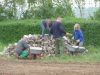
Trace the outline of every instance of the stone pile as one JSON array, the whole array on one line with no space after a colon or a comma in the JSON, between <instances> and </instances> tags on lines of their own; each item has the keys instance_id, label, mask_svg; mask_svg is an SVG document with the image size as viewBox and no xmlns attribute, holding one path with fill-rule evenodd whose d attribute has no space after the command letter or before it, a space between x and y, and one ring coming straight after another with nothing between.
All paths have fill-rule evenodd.
<instances>
[{"instance_id":1,"label":"stone pile","mask_svg":"<svg viewBox=\"0 0 100 75\"><path fill-rule=\"evenodd\" d=\"M54 39L51 39L47 34L43 37L45 38L41 38L41 35L34 35L28 34L30 35L26 35L24 36L28 36L28 44L33 47L41 47L42 48L44 53L48 55L50 54L54 54ZM12 56L15 55L15 51L16 49L17 43L13 44L9 44L5 49L4 47L4 51L0 53L2 55L8 56Z\"/></svg>"},{"instance_id":2,"label":"stone pile","mask_svg":"<svg viewBox=\"0 0 100 75\"><path fill-rule=\"evenodd\" d=\"M46 34L45 35L42 39L41 36L42 35L34 35L28 34L30 35L23 35L28 37L28 45L30 45L32 47L38 47L42 48L44 54L46 55L50 55L54 54L54 48L55 50L54 44L55 40ZM9 56L14 56L16 53L15 52L17 44L18 43L13 43L15 44L10 44L6 47L4 49L1 53L0 51L0 55ZM71 47L74 46L71 41L71 40L64 36L63 38L65 43L69 44ZM68 53L68 51L70 51L67 47L66 45L65 48L64 53Z\"/></svg>"},{"instance_id":3,"label":"stone pile","mask_svg":"<svg viewBox=\"0 0 100 75\"><path fill-rule=\"evenodd\" d=\"M0 51L0 55L5 56L9 56L7 57L15 55L15 51L17 44L17 43L14 44L10 44L6 47L4 49L1 53Z\"/></svg>"}]
</instances>

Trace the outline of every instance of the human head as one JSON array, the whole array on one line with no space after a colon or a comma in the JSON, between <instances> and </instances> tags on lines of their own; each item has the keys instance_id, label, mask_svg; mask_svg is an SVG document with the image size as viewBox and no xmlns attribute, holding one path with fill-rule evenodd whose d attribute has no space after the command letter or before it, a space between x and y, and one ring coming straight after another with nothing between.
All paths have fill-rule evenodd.
<instances>
[{"instance_id":1,"label":"human head","mask_svg":"<svg viewBox=\"0 0 100 75\"><path fill-rule=\"evenodd\" d=\"M46 21L47 25L50 25L51 21L52 20L48 19Z\"/></svg>"},{"instance_id":2,"label":"human head","mask_svg":"<svg viewBox=\"0 0 100 75\"><path fill-rule=\"evenodd\" d=\"M62 18L61 17L57 17L56 21L59 22L61 22Z\"/></svg>"},{"instance_id":3,"label":"human head","mask_svg":"<svg viewBox=\"0 0 100 75\"><path fill-rule=\"evenodd\" d=\"M28 36L26 35L24 35L22 39L23 40L27 42L28 42Z\"/></svg>"},{"instance_id":4,"label":"human head","mask_svg":"<svg viewBox=\"0 0 100 75\"><path fill-rule=\"evenodd\" d=\"M74 26L74 30L80 30L80 24L76 23Z\"/></svg>"}]
</instances>

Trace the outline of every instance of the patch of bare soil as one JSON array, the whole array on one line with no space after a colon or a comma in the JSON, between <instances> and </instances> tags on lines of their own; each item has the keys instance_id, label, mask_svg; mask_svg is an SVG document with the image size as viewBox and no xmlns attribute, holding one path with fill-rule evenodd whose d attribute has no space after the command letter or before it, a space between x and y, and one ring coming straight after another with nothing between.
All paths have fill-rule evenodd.
<instances>
[{"instance_id":1,"label":"patch of bare soil","mask_svg":"<svg viewBox=\"0 0 100 75\"><path fill-rule=\"evenodd\" d=\"M67 63L51 63L39 62L35 62L31 60L10 60L0 59L0 75L100 75L100 63L69 63L71 62Z\"/></svg>"}]
</instances>

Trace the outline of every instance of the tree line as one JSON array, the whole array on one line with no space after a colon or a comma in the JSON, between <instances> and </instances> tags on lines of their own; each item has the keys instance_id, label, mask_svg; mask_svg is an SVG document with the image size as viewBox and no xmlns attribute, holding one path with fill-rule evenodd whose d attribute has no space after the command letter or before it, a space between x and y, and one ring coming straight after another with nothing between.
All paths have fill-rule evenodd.
<instances>
[{"instance_id":1,"label":"tree line","mask_svg":"<svg viewBox=\"0 0 100 75\"><path fill-rule=\"evenodd\" d=\"M69 16L74 17L74 13L72 7L73 6L75 5L72 3L73 0L4 0L2 4L0 2L0 15L1 19L23 19L38 18L49 18L56 17L60 15L62 17ZM74 0L74 2L75 2L80 12L81 18L83 14L82 15L83 8L84 10L85 0ZM96 0L95 0L95 4L97 1L100 1L100 0Z\"/></svg>"}]
</instances>

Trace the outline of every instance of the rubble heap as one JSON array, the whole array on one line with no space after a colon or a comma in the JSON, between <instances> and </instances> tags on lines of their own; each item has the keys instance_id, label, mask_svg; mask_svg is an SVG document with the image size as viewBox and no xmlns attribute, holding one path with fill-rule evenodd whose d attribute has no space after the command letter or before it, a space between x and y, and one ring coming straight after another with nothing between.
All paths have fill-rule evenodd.
<instances>
[{"instance_id":1,"label":"rubble heap","mask_svg":"<svg viewBox=\"0 0 100 75\"><path fill-rule=\"evenodd\" d=\"M30 35L23 35L28 37L28 44L32 47L38 47L42 48L44 54L49 55L55 54L54 53L54 47L55 49L54 44L55 40L48 35L47 34L42 38L41 39L41 35L34 35L28 34ZM83 52L86 50L85 47L80 47L74 45L71 41L72 40L68 39L69 38L65 36L63 37L64 41L67 45L65 48L64 53L70 53L71 50L72 52L72 50L77 48L75 47L78 47L79 52L80 51L84 51ZM0 52L0 55L9 56L14 56L15 55L15 51L16 49L17 43L13 44L10 44L6 47L4 48L3 52Z\"/></svg>"},{"instance_id":2,"label":"rubble heap","mask_svg":"<svg viewBox=\"0 0 100 75\"><path fill-rule=\"evenodd\" d=\"M42 37L41 39L41 35L34 35L28 34L30 35L25 35L23 36L28 36L28 44L33 47L41 47L42 48L44 53L47 54L53 54L54 52L54 39L52 39L46 34L43 39ZM16 49L17 43L13 44L10 44L6 47L5 47L3 52L1 52L1 55L10 56L11 56L15 55L15 51Z\"/></svg>"}]
</instances>

